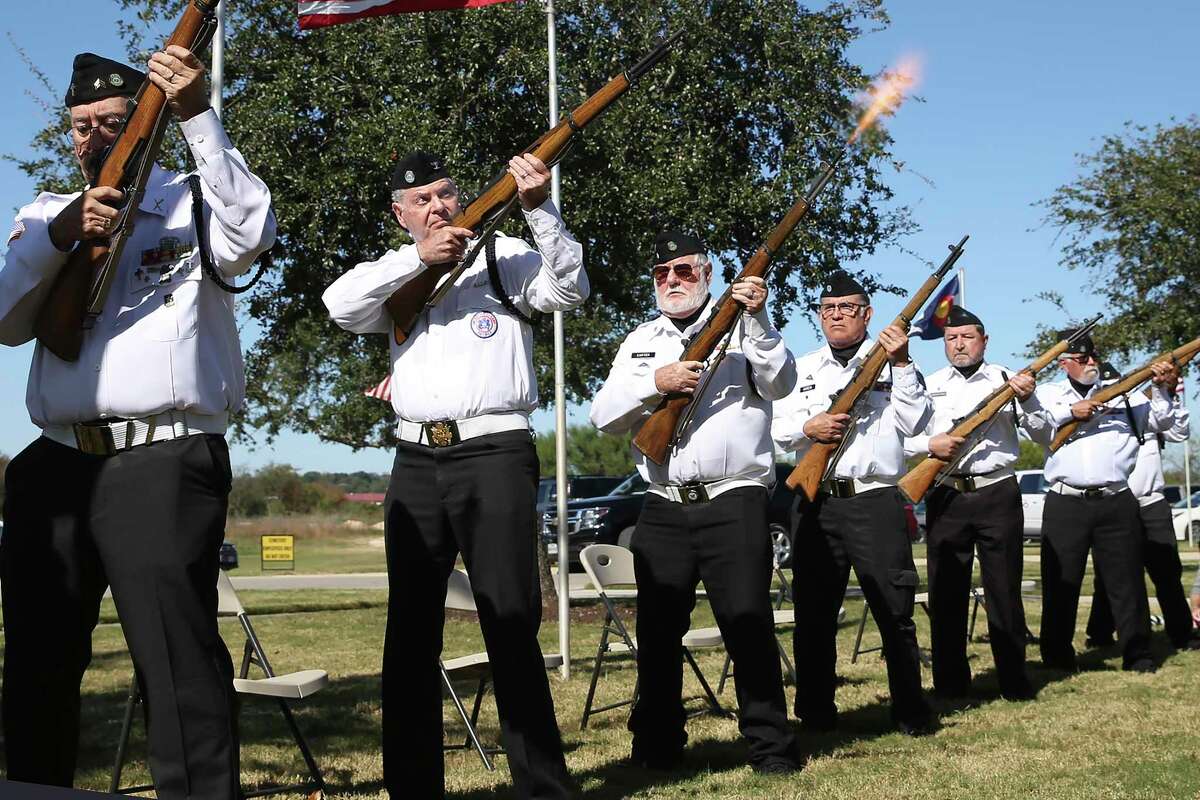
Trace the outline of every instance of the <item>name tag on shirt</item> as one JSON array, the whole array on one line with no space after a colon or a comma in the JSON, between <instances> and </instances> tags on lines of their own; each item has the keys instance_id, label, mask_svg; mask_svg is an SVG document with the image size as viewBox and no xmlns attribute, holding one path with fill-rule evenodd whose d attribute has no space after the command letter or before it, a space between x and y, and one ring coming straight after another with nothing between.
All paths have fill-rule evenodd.
<instances>
[{"instance_id":1,"label":"name tag on shirt","mask_svg":"<svg viewBox=\"0 0 1200 800\"><path fill-rule=\"evenodd\" d=\"M945 397L948 393L944 391L940 392L930 392L930 397Z\"/></svg>"},{"instance_id":2,"label":"name tag on shirt","mask_svg":"<svg viewBox=\"0 0 1200 800\"><path fill-rule=\"evenodd\" d=\"M805 393L813 390L816 388L816 384L810 384L806 385L797 387L796 391L800 393Z\"/></svg>"},{"instance_id":3,"label":"name tag on shirt","mask_svg":"<svg viewBox=\"0 0 1200 800\"><path fill-rule=\"evenodd\" d=\"M655 356L655 352L632 352L632 358L636 359L651 358Z\"/></svg>"}]
</instances>

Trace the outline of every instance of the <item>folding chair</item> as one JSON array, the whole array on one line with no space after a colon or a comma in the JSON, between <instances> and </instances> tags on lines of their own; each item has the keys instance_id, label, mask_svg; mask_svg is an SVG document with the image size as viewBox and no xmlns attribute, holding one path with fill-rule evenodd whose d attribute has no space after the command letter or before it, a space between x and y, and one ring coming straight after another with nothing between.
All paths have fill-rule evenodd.
<instances>
[{"instance_id":1,"label":"folding chair","mask_svg":"<svg viewBox=\"0 0 1200 800\"><path fill-rule=\"evenodd\" d=\"M246 637L240 671L233 681L234 690L240 694L274 699L278 704L285 721L305 761L309 775L309 781L288 785L279 785L248 791L242 790L242 797L249 798L291 792L318 792L323 795L326 789L322 774L294 718L289 702L310 697L328 685L328 674L323 670L305 670L279 675L275 674L253 627L249 616L242 605L227 574L221 569L218 578L218 616L236 616ZM120 788L120 779L125 760L126 750L136 707L142 700L135 671L130 688L110 785L110 793L127 794L154 789L153 785ZM258 667L266 677L253 679L248 677L251 665Z\"/></svg>"},{"instance_id":2,"label":"folding chair","mask_svg":"<svg viewBox=\"0 0 1200 800\"><path fill-rule=\"evenodd\" d=\"M968 635L968 640L973 640L978 612L981 606L986 609L986 595L982 587L972 587L971 592L973 604ZM1034 580L1022 580L1020 586L1023 598L1036 598L1040 599L1040 595L1035 595L1028 592L1036 586ZM1037 643L1038 639L1026 625L1025 632L1027 643Z\"/></svg>"},{"instance_id":3,"label":"folding chair","mask_svg":"<svg viewBox=\"0 0 1200 800\"><path fill-rule=\"evenodd\" d=\"M773 567L780 584L774 600L774 627L791 626L795 624L795 609L789 581L775 558ZM797 675L783 644L776 635L775 639L779 653L785 668L785 681L789 678L794 685L797 680ZM717 689L717 694L722 694L728 678L731 674L732 656L727 653ZM792 604L790 608L782 608L785 602Z\"/></svg>"},{"instance_id":4,"label":"folding chair","mask_svg":"<svg viewBox=\"0 0 1200 800\"><path fill-rule=\"evenodd\" d=\"M447 750L475 748L487 770L492 771L496 768L490 756L504 753L503 748L484 745L478 735L477 726L482 701L492 677L489 658L486 651L438 662L445 689L455 706L467 729L467 739L461 744L449 744L442 746ZM445 605L448 609L478 613L477 607L467 573L454 569L449 576ZM468 680L477 682L472 710L469 715L460 696L453 686L456 678L460 681ZM560 667L564 661L561 654L549 654L543 656L546 669Z\"/></svg>"},{"instance_id":5,"label":"folding chair","mask_svg":"<svg viewBox=\"0 0 1200 800\"><path fill-rule=\"evenodd\" d=\"M588 546L581 551L580 556L584 569L605 607L606 612L581 722L581 730L586 729L590 717L609 710L631 705L637 700L641 680L636 682L630 699L592 708L600 674L606 655L628 653L632 655L636 664L637 652L636 643L618 614L609 590L612 586L636 586L632 552L626 548L614 545L597 544ZM704 692L707 707L698 713L710 712L722 716L728 716L728 712L722 707L699 668L692 653L693 648L721 646L723 642L719 629L714 627L689 630L682 639L683 656L698 680Z\"/></svg>"},{"instance_id":6,"label":"folding chair","mask_svg":"<svg viewBox=\"0 0 1200 800\"><path fill-rule=\"evenodd\" d=\"M861 644L869 612L869 606L864 597L863 611L860 620L850 663L855 663L860 655L883 650L882 643L878 646L862 649ZM920 606L929 616L929 592L922 592L915 595L914 603ZM920 656L922 662L928 664L930 659L922 649Z\"/></svg>"}]
</instances>

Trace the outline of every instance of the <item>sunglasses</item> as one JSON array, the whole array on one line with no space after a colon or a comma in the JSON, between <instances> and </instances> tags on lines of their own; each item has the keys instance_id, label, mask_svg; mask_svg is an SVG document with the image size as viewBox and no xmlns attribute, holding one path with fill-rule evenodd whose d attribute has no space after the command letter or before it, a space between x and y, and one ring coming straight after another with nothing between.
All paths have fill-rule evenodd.
<instances>
[{"instance_id":1,"label":"sunglasses","mask_svg":"<svg viewBox=\"0 0 1200 800\"><path fill-rule=\"evenodd\" d=\"M689 282L694 282L698 280L699 274L698 268L689 264L682 264L668 265L664 264L655 266L652 273L655 283L659 285L665 284L671 272L674 271L675 275L682 281Z\"/></svg>"}]
</instances>

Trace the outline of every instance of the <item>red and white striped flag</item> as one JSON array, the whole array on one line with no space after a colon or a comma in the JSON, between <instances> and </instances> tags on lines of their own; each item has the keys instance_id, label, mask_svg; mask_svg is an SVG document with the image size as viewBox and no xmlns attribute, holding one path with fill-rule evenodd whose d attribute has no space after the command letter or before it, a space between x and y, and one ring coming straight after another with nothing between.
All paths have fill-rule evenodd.
<instances>
[{"instance_id":1,"label":"red and white striped flag","mask_svg":"<svg viewBox=\"0 0 1200 800\"><path fill-rule=\"evenodd\" d=\"M389 373L378 385L363 392L365 396L381 400L389 403L391 399L391 377Z\"/></svg>"},{"instance_id":2,"label":"red and white striped flag","mask_svg":"<svg viewBox=\"0 0 1200 800\"><path fill-rule=\"evenodd\" d=\"M410 12L445 10L479 7L512 0L298 0L299 25L303 30L349 22L364 18Z\"/></svg>"}]
</instances>

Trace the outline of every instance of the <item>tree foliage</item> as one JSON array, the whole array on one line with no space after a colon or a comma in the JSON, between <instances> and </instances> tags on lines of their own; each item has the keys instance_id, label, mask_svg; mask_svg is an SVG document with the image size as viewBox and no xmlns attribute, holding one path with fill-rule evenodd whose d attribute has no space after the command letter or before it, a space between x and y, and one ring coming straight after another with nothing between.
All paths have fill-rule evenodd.
<instances>
[{"instance_id":1,"label":"tree foliage","mask_svg":"<svg viewBox=\"0 0 1200 800\"><path fill-rule=\"evenodd\" d=\"M1022 438L1019 442L1019 453L1017 461L1011 466L1015 470L1034 470L1043 468L1047 458L1045 450L1040 444Z\"/></svg>"},{"instance_id":2,"label":"tree foliage","mask_svg":"<svg viewBox=\"0 0 1200 800\"><path fill-rule=\"evenodd\" d=\"M343 504L345 492L342 488L326 481L309 479L299 475L291 465L270 464L254 472L244 471L235 474L229 498L229 514L235 517L254 517L267 515L325 513L336 510Z\"/></svg>"},{"instance_id":3,"label":"tree foliage","mask_svg":"<svg viewBox=\"0 0 1200 800\"><path fill-rule=\"evenodd\" d=\"M567 434L567 455L568 473L574 475L596 475L623 476L633 471L634 465L630 450L630 435L615 436L603 433L588 425L570 425ZM555 434L551 431L537 434L536 445L543 477L555 476L556 452Z\"/></svg>"},{"instance_id":4,"label":"tree foliage","mask_svg":"<svg viewBox=\"0 0 1200 800\"><path fill-rule=\"evenodd\" d=\"M225 125L251 167L270 185L280 226L276 270L251 295L247 310L258 337L248 351L248 423L272 435L282 429L306 431L356 447L389 442L393 414L361 393L389 370L384 336L353 336L334 327L319 297L326 286L348 269L406 241L389 213L388 178L397 155L418 148L443 152L462 188L479 187L546 127L547 60L542 4L526 0L472 11L398 15L308 32L299 32L292 0L264 0L228 4ZM562 189L567 225L583 244L593 297L566 318L568 395L578 402L601 381L620 338L652 312L653 294L648 274L654 230L669 221L699 232L718 254L728 280L845 139L855 120L855 96L870 79L845 53L864 27L886 24L881 0L846 0L810 10L790 0L565 0L557 4L561 108L568 110L648 51L667 30L687 28L685 41L584 134L563 164ZM882 172L892 166L887 133L876 129L851 151L815 210L776 259L773 309L779 324L805 300L827 272L894 240L910 226L906 209L880 210L892 197ZM125 33L141 59L179 15L182 0L119 0L132 14ZM48 141L37 141L42 151L25 168L45 186L74 173L68 161L43 158ZM551 336L541 331L534 351L538 380L546 388L552 379ZM184 155L177 136L169 142L167 162ZM528 235L519 225L509 225L509 234Z\"/></svg>"},{"instance_id":5,"label":"tree foliage","mask_svg":"<svg viewBox=\"0 0 1200 800\"><path fill-rule=\"evenodd\" d=\"M1200 306L1200 118L1192 117L1184 122L1148 127L1128 124L1121 134L1104 136L1095 152L1079 156L1080 178L1059 188L1042 204L1046 222L1058 228L1063 239L1062 265L1087 273L1087 287L1102 296L1106 304L1105 318L1095 337L1104 352L1120 354L1162 352L1199 335L1195 312Z\"/></svg>"}]
</instances>

